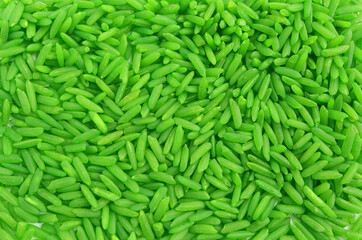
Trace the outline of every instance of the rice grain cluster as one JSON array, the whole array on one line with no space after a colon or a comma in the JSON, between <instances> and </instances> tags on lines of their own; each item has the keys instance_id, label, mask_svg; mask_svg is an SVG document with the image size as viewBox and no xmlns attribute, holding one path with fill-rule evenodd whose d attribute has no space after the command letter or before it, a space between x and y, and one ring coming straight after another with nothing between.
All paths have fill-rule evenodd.
<instances>
[{"instance_id":1,"label":"rice grain cluster","mask_svg":"<svg viewBox=\"0 0 362 240\"><path fill-rule=\"evenodd\" d=\"M0 240L154 240L198 240L229 239L274 240L313 240L362 239L362 139L362 4L359 0L0 0Z\"/></svg>"}]
</instances>

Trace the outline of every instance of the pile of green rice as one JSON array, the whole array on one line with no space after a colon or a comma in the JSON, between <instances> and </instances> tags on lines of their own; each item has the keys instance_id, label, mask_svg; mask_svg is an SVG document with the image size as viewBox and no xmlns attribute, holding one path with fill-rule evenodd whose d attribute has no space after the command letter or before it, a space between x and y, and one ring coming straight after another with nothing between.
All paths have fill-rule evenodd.
<instances>
[{"instance_id":1,"label":"pile of green rice","mask_svg":"<svg viewBox=\"0 0 362 240\"><path fill-rule=\"evenodd\" d=\"M127 240L143 239L180 240L206 239L305 240L362 239L362 170L361 166L362 120L362 4L359 0L78 0L0 0L0 240L7 240Z\"/></svg>"}]
</instances>

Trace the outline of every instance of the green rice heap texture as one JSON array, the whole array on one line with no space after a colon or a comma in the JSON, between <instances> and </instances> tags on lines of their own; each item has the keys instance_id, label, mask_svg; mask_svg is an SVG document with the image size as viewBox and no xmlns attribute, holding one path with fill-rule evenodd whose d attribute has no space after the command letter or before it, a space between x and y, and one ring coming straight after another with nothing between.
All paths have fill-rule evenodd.
<instances>
[{"instance_id":1,"label":"green rice heap texture","mask_svg":"<svg viewBox=\"0 0 362 240\"><path fill-rule=\"evenodd\" d=\"M362 4L360 0L0 0L0 240L7 240L189 240L240 239L265 240L362 240Z\"/></svg>"}]
</instances>

